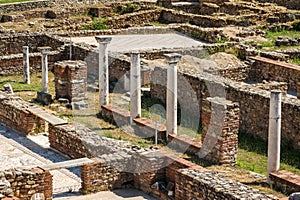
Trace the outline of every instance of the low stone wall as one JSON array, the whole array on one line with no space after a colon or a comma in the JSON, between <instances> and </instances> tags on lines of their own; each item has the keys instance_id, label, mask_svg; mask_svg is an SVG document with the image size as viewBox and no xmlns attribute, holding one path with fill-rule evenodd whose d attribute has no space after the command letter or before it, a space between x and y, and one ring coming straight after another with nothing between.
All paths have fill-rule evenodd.
<instances>
[{"instance_id":1,"label":"low stone wall","mask_svg":"<svg viewBox=\"0 0 300 200\"><path fill-rule=\"evenodd\" d=\"M288 86L288 89L291 90L296 91L297 89L297 84L300 80L299 78L300 76L300 67L297 65L290 64L288 63L275 61L270 59L259 57L252 57L251 59L255 61L251 67L250 72L250 80L253 80L257 82L262 82L263 80L270 81L287 82Z\"/></svg>"},{"instance_id":2,"label":"low stone wall","mask_svg":"<svg viewBox=\"0 0 300 200\"><path fill-rule=\"evenodd\" d=\"M279 198L266 195L258 191L240 183L233 181L222 176L214 172L208 171L191 170L187 169L183 169L177 171L175 182L176 182L175 191L175 199L203 199L207 200L222 199L234 200L239 199L244 199L255 200L259 199L274 200Z\"/></svg>"},{"instance_id":3,"label":"low stone wall","mask_svg":"<svg viewBox=\"0 0 300 200\"><path fill-rule=\"evenodd\" d=\"M33 168L28 170L24 169L13 169L4 171L0 171L0 181L1 183L6 185L6 186L14 196L18 197L23 200L31 200L31 199L34 194L41 193L44 195L44 199L47 200L51 200L52 198L52 176L49 172L44 170L40 168ZM6 196L6 194L2 195Z\"/></svg>"},{"instance_id":4,"label":"low stone wall","mask_svg":"<svg viewBox=\"0 0 300 200\"><path fill-rule=\"evenodd\" d=\"M46 34L36 33L20 33L10 34L6 33L8 34L1 34L0 41L0 56L15 54L19 54L23 52L22 46L29 46L29 51L30 53L34 53L39 52L37 48L39 47L46 46L50 46L52 51L58 50L58 49L64 45L64 41L57 40L56 38Z\"/></svg>"},{"instance_id":5,"label":"low stone wall","mask_svg":"<svg viewBox=\"0 0 300 200\"><path fill-rule=\"evenodd\" d=\"M23 74L23 67L24 69L23 60L23 54L14 54L16 55L4 56L0 56L0 75L6 76L10 75ZM32 53L29 55L29 59L30 73L34 73L41 72L42 68L41 54L39 53ZM59 60L60 60L60 53L56 51L50 51L48 57L48 66L50 70L53 69L54 63Z\"/></svg>"},{"instance_id":6,"label":"low stone wall","mask_svg":"<svg viewBox=\"0 0 300 200\"><path fill-rule=\"evenodd\" d=\"M38 131L37 130L41 131L44 127L45 125L45 121L38 117L30 111L31 105L27 102L26 102L19 97L0 92L0 122L24 134L34 134Z\"/></svg>"},{"instance_id":7,"label":"low stone wall","mask_svg":"<svg viewBox=\"0 0 300 200\"><path fill-rule=\"evenodd\" d=\"M275 3L281 6L284 6L290 9L292 9L299 10L300 8L300 2L297 0L258 0L258 2L265 3Z\"/></svg>"},{"instance_id":8,"label":"low stone wall","mask_svg":"<svg viewBox=\"0 0 300 200\"><path fill-rule=\"evenodd\" d=\"M35 9L38 8L42 8L49 7L49 0L38 0L34 1L22 2L13 3L1 4L0 7L0 13L5 13L14 12L18 11L18 12L22 11Z\"/></svg>"},{"instance_id":9,"label":"low stone wall","mask_svg":"<svg viewBox=\"0 0 300 200\"><path fill-rule=\"evenodd\" d=\"M276 172L270 173L270 181L271 185L276 187L278 189L287 194L291 194L300 191L300 176L288 171L282 170Z\"/></svg>"},{"instance_id":10,"label":"low stone wall","mask_svg":"<svg viewBox=\"0 0 300 200\"><path fill-rule=\"evenodd\" d=\"M193 25L196 25L202 27L223 27L227 25L228 25L226 21L226 20L219 18L209 16L199 15L190 14L182 13L178 11L168 10L163 10L159 19L159 21L163 22L172 23L184 23L188 22Z\"/></svg>"},{"instance_id":11,"label":"low stone wall","mask_svg":"<svg viewBox=\"0 0 300 200\"><path fill-rule=\"evenodd\" d=\"M104 137L103 137L98 133L96 133L87 128L82 125L73 123L67 123L69 124L54 126L49 124L49 138L50 146L73 158L78 158L87 157L91 158L93 157L97 157L104 154L110 154L123 151L129 144L126 142Z\"/></svg>"},{"instance_id":12,"label":"low stone wall","mask_svg":"<svg viewBox=\"0 0 300 200\"><path fill-rule=\"evenodd\" d=\"M130 184L133 180L133 174L125 171L124 170L129 163L128 162L130 156L124 157L120 155L116 154L111 154L105 155L93 159L95 162L91 164L82 165L81 169L82 185L82 190L84 194L93 193L101 191L105 191L110 190L126 187L126 184Z\"/></svg>"}]
</instances>

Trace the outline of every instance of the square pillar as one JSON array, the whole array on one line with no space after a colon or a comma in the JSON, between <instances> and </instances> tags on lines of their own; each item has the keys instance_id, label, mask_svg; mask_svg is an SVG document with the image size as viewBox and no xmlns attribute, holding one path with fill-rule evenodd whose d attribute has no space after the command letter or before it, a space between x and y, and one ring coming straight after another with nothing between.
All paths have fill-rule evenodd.
<instances>
[{"instance_id":1,"label":"square pillar","mask_svg":"<svg viewBox=\"0 0 300 200\"><path fill-rule=\"evenodd\" d=\"M95 36L96 40L99 44L99 80L99 112L101 112L101 106L110 104L109 103L109 81L108 62L108 49L107 47L109 43L110 43L112 39L111 37L103 36Z\"/></svg>"},{"instance_id":2,"label":"square pillar","mask_svg":"<svg viewBox=\"0 0 300 200\"><path fill-rule=\"evenodd\" d=\"M79 102L84 101L87 97L87 66L86 62L82 61L78 61L68 60L67 61L63 61L55 63L54 68L55 83L56 99L63 98L64 98L68 99L70 103Z\"/></svg>"},{"instance_id":3,"label":"square pillar","mask_svg":"<svg viewBox=\"0 0 300 200\"><path fill-rule=\"evenodd\" d=\"M223 98L217 97L213 98L209 97L202 102L202 142L203 144L200 150L206 153L204 159L214 163L233 166L237 163L236 162L238 146L239 115L239 105Z\"/></svg>"},{"instance_id":4,"label":"square pillar","mask_svg":"<svg viewBox=\"0 0 300 200\"><path fill-rule=\"evenodd\" d=\"M165 56L168 61L169 67L168 65L167 74L167 90L166 107L167 105L166 112L167 137L167 139L169 134L177 134L177 64L180 60L181 59L181 55L176 53L172 53L170 54L165 54Z\"/></svg>"}]
</instances>

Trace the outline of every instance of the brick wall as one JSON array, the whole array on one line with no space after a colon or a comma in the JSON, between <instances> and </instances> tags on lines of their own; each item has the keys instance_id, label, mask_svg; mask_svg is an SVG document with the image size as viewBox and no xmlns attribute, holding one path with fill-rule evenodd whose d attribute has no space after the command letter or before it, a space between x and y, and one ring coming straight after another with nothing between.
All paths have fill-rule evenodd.
<instances>
[{"instance_id":1,"label":"brick wall","mask_svg":"<svg viewBox=\"0 0 300 200\"><path fill-rule=\"evenodd\" d=\"M45 200L51 200L52 198L52 175L48 172L50 171L44 171L43 169L39 168L34 168L30 169L13 169L0 172L1 180L1 181L6 180L10 183L10 188L12 191L14 196L18 197L23 200L30 200L33 195L37 193L43 193L45 198Z\"/></svg>"},{"instance_id":2,"label":"brick wall","mask_svg":"<svg viewBox=\"0 0 300 200\"><path fill-rule=\"evenodd\" d=\"M214 97L216 98L209 98L205 99L202 105L202 148L207 149L205 150L210 152L204 158L214 163L226 165L234 165L236 164L238 145L239 116L239 108L238 104L227 100L222 98Z\"/></svg>"},{"instance_id":3,"label":"brick wall","mask_svg":"<svg viewBox=\"0 0 300 200\"><path fill-rule=\"evenodd\" d=\"M94 163L83 165L81 168L82 185L82 189L84 194L93 193L101 191L105 191L110 190L126 187L126 184L133 182L133 177L132 173L126 172L123 167L127 165L128 159L117 155L109 154L111 155L100 156L100 158L94 158ZM123 166L119 168L118 166Z\"/></svg>"},{"instance_id":4,"label":"brick wall","mask_svg":"<svg viewBox=\"0 0 300 200\"><path fill-rule=\"evenodd\" d=\"M41 119L35 115L30 111L30 103L26 102L19 97L11 95L7 95L6 93L0 92L0 122L22 133L27 134L35 134L37 130L42 131L40 130L44 128L45 124L44 120Z\"/></svg>"},{"instance_id":5,"label":"brick wall","mask_svg":"<svg viewBox=\"0 0 300 200\"><path fill-rule=\"evenodd\" d=\"M23 74L23 54L13 54L15 55L7 56L0 56L0 75L6 75L4 76L10 75ZM30 73L34 73L41 72L42 65L41 56L39 53L31 53L29 59ZM53 68L54 62L58 61L60 58L60 53L56 51L50 51L48 57L48 66L50 70Z\"/></svg>"}]
</instances>

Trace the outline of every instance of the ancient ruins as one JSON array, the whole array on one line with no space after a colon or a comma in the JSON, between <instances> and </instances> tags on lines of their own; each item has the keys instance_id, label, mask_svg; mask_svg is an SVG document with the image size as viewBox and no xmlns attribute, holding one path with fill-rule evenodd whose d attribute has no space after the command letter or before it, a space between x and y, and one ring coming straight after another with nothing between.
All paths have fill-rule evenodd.
<instances>
[{"instance_id":1,"label":"ancient ruins","mask_svg":"<svg viewBox=\"0 0 300 200\"><path fill-rule=\"evenodd\" d=\"M89 194L97 193L101 197L103 191L114 191L118 189L141 191L145 199L183 200L188 199L224 199L235 200L300 199L300 4L299 0L254 0L250 1L228 0L187 0L183 1L171 0L106 1L102 0L38 0L0 4L0 139L0 156L2 163L0 170L0 199L44 200L81 197L89 200ZM245 159L260 160L259 156L265 156L259 165L265 170L259 175L256 165L248 167L240 157L241 151L246 151ZM251 140L251 146L245 147L244 140ZM294 157L286 157L287 150ZM261 152L252 149L265 149Z\"/></svg>"}]
</instances>

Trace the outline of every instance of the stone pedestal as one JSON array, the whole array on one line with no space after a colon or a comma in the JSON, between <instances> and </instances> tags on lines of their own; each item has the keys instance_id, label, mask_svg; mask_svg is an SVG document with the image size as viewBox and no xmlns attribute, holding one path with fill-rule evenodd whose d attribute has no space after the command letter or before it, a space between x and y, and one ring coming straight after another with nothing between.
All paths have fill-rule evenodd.
<instances>
[{"instance_id":1,"label":"stone pedestal","mask_svg":"<svg viewBox=\"0 0 300 200\"><path fill-rule=\"evenodd\" d=\"M202 102L202 144L201 151L206 153L203 155L205 159L213 163L221 164L226 165L235 165L236 163L238 144L239 117L239 108L238 104L219 97L211 98L209 97Z\"/></svg>"},{"instance_id":2,"label":"stone pedestal","mask_svg":"<svg viewBox=\"0 0 300 200\"><path fill-rule=\"evenodd\" d=\"M85 62L83 61L73 61L69 60L67 61L63 61L55 63L54 68L55 83L56 99L63 98L68 99L70 103L79 102L86 100L87 96L86 94L87 92L87 66Z\"/></svg>"}]
</instances>

